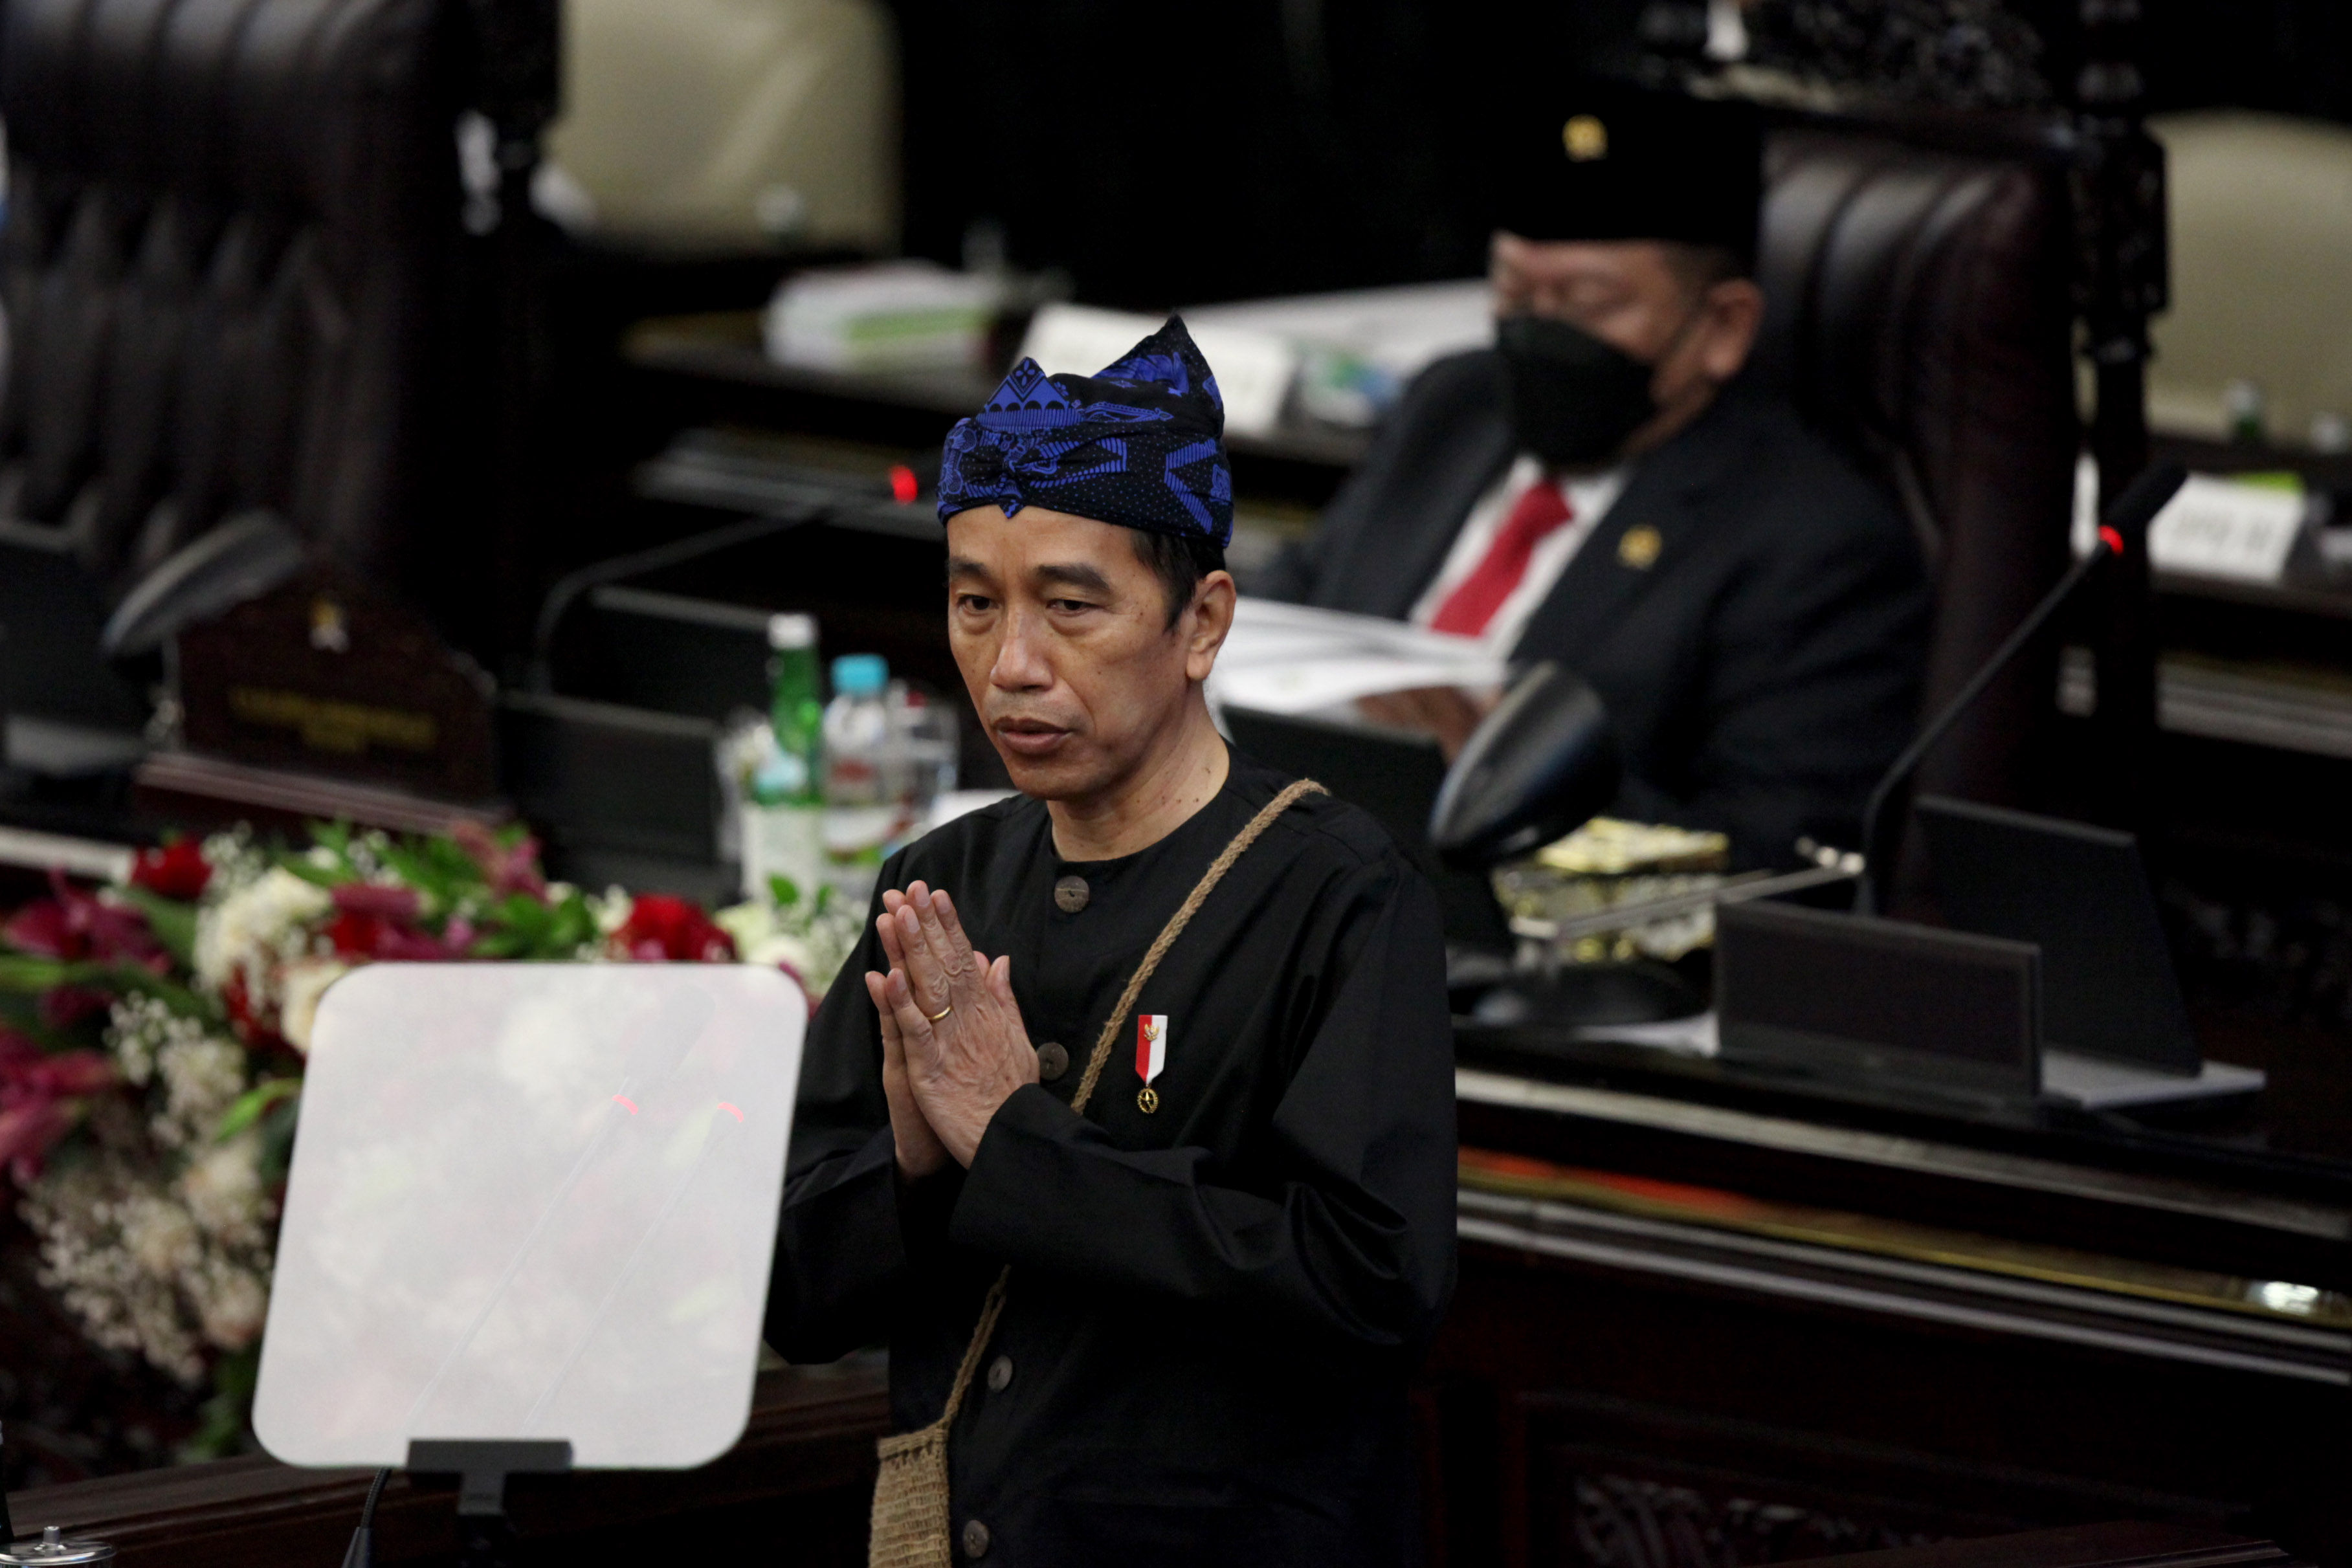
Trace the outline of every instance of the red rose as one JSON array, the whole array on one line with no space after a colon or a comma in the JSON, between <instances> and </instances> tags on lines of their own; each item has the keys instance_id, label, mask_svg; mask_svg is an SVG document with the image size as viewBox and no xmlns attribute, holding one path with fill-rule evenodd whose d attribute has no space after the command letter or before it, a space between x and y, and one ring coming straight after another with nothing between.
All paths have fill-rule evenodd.
<instances>
[{"instance_id":1,"label":"red rose","mask_svg":"<svg viewBox=\"0 0 2352 1568\"><path fill-rule=\"evenodd\" d=\"M221 993L223 1004L234 1030L240 1039L251 1042L264 1034L253 1009L250 996L241 969L232 969L222 983Z\"/></svg>"},{"instance_id":2,"label":"red rose","mask_svg":"<svg viewBox=\"0 0 2352 1568\"><path fill-rule=\"evenodd\" d=\"M193 902L203 895L213 872L195 840L181 837L159 848L140 851L135 858L130 878L131 884L177 901Z\"/></svg>"},{"instance_id":3,"label":"red rose","mask_svg":"<svg viewBox=\"0 0 2352 1568\"><path fill-rule=\"evenodd\" d=\"M646 894L635 898L627 919L614 935L614 942L627 957L641 961L731 962L737 956L732 939L691 902L670 895Z\"/></svg>"},{"instance_id":4,"label":"red rose","mask_svg":"<svg viewBox=\"0 0 2352 1568\"><path fill-rule=\"evenodd\" d=\"M405 925L383 913L348 908L338 914L326 927L326 934L336 954L343 957L395 961L444 961L464 956L424 932ZM407 890L374 889L379 893L404 893ZM338 904L344 890L338 888ZM407 894L413 904L415 894Z\"/></svg>"},{"instance_id":5,"label":"red rose","mask_svg":"<svg viewBox=\"0 0 2352 1568\"><path fill-rule=\"evenodd\" d=\"M346 912L336 915L324 930L336 954L344 956L373 957L385 924L382 917L372 914Z\"/></svg>"}]
</instances>

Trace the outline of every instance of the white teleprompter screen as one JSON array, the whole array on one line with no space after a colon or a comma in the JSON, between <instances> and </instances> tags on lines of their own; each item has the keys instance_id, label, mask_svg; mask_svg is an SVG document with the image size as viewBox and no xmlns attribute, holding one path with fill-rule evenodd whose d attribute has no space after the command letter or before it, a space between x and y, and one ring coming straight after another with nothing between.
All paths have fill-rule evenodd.
<instances>
[{"instance_id":1,"label":"white teleprompter screen","mask_svg":"<svg viewBox=\"0 0 2352 1568\"><path fill-rule=\"evenodd\" d=\"M733 1445L748 1416L807 1009L800 989L773 968L706 964L378 964L339 979L320 1003L306 1073L253 1416L257 1436L275 1458L299 1465L399 1466L412 1439L569 1439L581 1468L686 1468L709 1461Z\"/></svg>"}]
</instances>

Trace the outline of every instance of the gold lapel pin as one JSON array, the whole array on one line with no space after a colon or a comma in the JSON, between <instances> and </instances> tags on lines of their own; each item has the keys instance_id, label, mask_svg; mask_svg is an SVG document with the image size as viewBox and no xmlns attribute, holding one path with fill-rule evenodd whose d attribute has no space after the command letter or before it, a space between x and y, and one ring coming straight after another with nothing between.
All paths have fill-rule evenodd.
<instances>
[{"instance_id":1,"label":"gold lapel pin","mask_svg":"<svg viewBox=\"0 0 2352 1568\"><path fill-rule=\"evenodd\" d=\"M1620 563L1633 570L1646 570L1659 559L1663 547L1663 538L1655 528L1645 524L1628 528L1619 540L1617 554Z\"/></svg>"}]
</instances>

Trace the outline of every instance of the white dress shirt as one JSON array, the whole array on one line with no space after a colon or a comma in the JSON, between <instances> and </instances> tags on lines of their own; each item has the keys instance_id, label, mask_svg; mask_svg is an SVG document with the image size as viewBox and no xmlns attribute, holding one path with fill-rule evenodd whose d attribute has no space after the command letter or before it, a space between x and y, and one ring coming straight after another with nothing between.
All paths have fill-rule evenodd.
<instances>
[{"instance_id":1,"label":"white dress shirt","mask_svg":"<svg viewBox=\"0 0 2352 1568\"><path fill-rule=\"evenodd\" d=\"M1628 470L1622 465L1598 474L1570 477L1558 482L1572 517L1536 544L1522 580L1490 620L1481 639L1499 653L1508 654L1530 619L1625 486ZM1483 562L1520 496L1546 476L1539 459L1522 453L1501 479L1479 498L1468 514L1439 572L1413 607L1410 618L1415 625L1428 626L1445 600Z\"/></svg>"}]
</instances>

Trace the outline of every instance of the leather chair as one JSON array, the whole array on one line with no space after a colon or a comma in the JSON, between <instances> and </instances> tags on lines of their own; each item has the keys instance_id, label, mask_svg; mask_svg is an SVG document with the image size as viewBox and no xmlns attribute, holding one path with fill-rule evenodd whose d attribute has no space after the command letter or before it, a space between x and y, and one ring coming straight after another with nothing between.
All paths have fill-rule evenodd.
<instances>
[{"instance_id":1,"label":"leather chair","mask_svg":"<svg viewBox=\"0 0 2352 1568\"><path fill-rule=\"evenodd\" d=\"M1908 511L1935 574L1936 607L1922 716L1937 713L2055 580L2066 565L2078 433L2071 359L2070 214L2063 165L2026 140L1992 151L1952 151L1869 130L1777 129L1768 142L1769 185L1759 271L1769 302L1757 363L1822 428L1883 477ZM1916 789L2012 803L2030 791L2036 739L2053 714L2055 645L2022 661L1924 761Z\"/></svg>"},{"instance_id":2,"label":"leather chair","mask_svg":"<svg viewBox=\"0 0 2352 1568\"><path fill-rule=\"evenodd\" d=\"M430 469L458 211L453 33L441 0L0 0L0 110L8 132L7 219L0 236L0 285L11 349L0 409L0 579L47 575L68 562L103 608L225 523L274 517L310 551L383 581L399 579ZM38 711L50 685L25 671L95 652L34 645L14 636L16 705ZM0 621L25 622L32 612L0 591Z\"/></svg>"}]
</instances>

